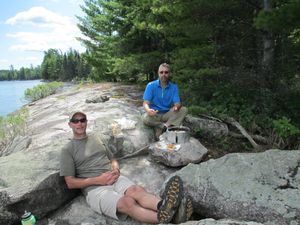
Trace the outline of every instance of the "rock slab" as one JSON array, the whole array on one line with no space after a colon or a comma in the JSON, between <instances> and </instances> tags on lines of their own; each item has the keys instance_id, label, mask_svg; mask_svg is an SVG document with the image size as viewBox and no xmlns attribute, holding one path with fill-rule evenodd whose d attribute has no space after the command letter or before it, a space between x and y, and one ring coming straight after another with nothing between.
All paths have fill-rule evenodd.
<instances>
[{"instance_id":1,"label":"rock slab","mask_svg":"<svg viewBox=\"0 0 300 225\"><path fill-rule=\"evenodd\" d=\"M221 158L204 162L198 165L194 164L190 164L179 171L178 174L184 181L185 188L190 192L194 200L196 212L200 215L211 218L228 218L247 221L254 221L262 223L266 225L300 225L300 174L299 170L300 162L300 150L269 150L262 153L235 153L229 154Z\"/></svg>"}]
</instances>

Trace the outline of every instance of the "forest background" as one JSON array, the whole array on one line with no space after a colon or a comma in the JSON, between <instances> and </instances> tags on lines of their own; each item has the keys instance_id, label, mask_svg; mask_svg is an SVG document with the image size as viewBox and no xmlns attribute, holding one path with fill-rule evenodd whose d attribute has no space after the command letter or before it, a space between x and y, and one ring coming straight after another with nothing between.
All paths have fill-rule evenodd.
<instances>
[{"instance_id":1,"label":"forest background","mask_svg":"<svg viewBox=\"0 0 300 225\"><path fill-rule=\"evenodd\" d=\"M252 134L267 137L271 145L284 149L300 149L300 13L300 0L197 0L85 0L81 7L84 13L78 25L85 38L79 39L87 49L84 54L72 49L65 53L56 48L46 51L41 66L15 70L13 66L8 70L0 70L0 80L29 79L41 79L53 81L88 80L96 82L107 81L143 84L157 78L157 69L159 64L166 62L171 65L172 80L179 85L183 104L189 107L189 112L198 115L204 114L220 118L234 117Z\"/></svg>"}]
</instances>

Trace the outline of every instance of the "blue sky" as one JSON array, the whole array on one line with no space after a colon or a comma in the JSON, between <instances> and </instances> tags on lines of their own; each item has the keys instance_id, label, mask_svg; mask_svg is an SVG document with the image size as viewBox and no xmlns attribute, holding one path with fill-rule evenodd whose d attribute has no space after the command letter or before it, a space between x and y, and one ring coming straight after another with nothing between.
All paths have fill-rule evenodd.
<instances>
[{"instance_id":1,"label":"blue sky","mask_svg":"<svg viewBox=\"0 0 300 225\"><path fill-rule=\"evenodd\" d=\"M84 47L74 37L83 37L76 25L78 21L75 15L84 16L79 6L83 4L83 0L4 0L0 2L0 69L9 69L12 64L16 70L22 67L30 67L30 65L36 66L41 64L45 51L51 48L59 49L63 52L67 51L71 48L83 53Z\"/></svg>"}]
</instances>

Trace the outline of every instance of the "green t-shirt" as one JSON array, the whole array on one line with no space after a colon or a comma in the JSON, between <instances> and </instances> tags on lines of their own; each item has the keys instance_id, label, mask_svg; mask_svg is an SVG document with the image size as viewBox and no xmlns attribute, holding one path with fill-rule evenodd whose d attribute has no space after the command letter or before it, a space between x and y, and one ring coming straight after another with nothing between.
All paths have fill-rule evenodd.
<instances>
[{"instance_id":1,"label":"green t-shirt","mask_svg":"<svg viewBox=\"0 0 300 225\"><path fill-rule=\"evenodd\" d=\"M112 155L99 136L92 135L82 139L73 139L63 148L61 152L60 167L60 176L73 176L81 178L85 178L98 176L103 173L111 170L111 161ZM90 190L93 187L87 187L86 191Z\"/></svg>"}]
</instances>

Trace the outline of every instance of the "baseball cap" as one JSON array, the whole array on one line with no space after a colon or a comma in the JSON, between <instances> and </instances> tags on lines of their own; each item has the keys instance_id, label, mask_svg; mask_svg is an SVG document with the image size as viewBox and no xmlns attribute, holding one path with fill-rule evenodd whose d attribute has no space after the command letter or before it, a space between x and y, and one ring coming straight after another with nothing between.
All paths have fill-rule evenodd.
<instances>
[{"instance_id":1,"label":"baseball cap","mask_svg":"<svg viewBox=\"0 0 300 225\"><path fill-rule=\"evenodd\" d=\"M83 118L87 118L86 114L80 111L75 111L71 113L69 117L70 122L74 117L75 115L80 114L83 116L85 117Z\"/></svg>"}]
</instances>

